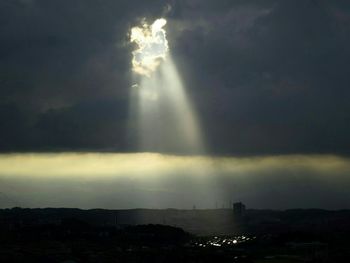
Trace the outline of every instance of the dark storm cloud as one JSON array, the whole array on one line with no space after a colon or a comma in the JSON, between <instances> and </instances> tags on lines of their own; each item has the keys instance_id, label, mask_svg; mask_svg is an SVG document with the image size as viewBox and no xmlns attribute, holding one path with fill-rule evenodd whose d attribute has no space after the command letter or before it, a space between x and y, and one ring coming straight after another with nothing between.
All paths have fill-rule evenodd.
<instances>
[{"instance_id":1,"label":"dark storm cloud","mask_svg":"<svg viewBox=\"0 0 350 263\"><path fill-rule=\"evenodd\" d=\"M78 104L68 108L53 110L49 110L42 114L35 126L36 134L40 136L41 147L48 149L58 148L58 150L67 150L71 149L92 150L98 148L107 149L115 149L124 150L128 143L119 139L125 135L124 127L128 125L124 122L127 115L125 103L114 100L109 100L105 99L100 101L87 102Z\"/></svg>"},{"instance_id":2,"label":"dark storm cloud","mask_svg":"<svg viewBox=\"0 0 350 263\"><path fill-rule=\"evenodd\" d=\"M147 9L141 6L139 11L134 9L135 1L75 1L71 3L58 1L2 1L1 6L2 27L1 36L1 67L2 77L7 93L14 89L19 93L15 99L9 95L11 99L17 100L22 99L40 109L72 104L81 99L89 99L99 97L105 97L125 92L129 68L129 59L128 48L125 44L128 28L134 19L129 19L147 13Z\"/></svg>"},{"instance_id":3,"label":"dark storm cloud","mask_svg":"<svg viewBox=\"0 0 350 263\"><path fill-rule=\"evenodd\" d=\"M186 29L178 42L186 52L181 59L191 63L187 67L192 71L189 77L197 89L192 93L200 111L212 149L217 152L252 154L261 153L319 152L348 153L349 143L349 116L350 108L348 103L350 74L347 64L350 57L349 40L349 5L344 2L314 1L270 1L256 6L252 0L244 3L204 14L197 11L198 18L203 20L192 28Z\"/></svg>"},{"instance_id":4,"label":"dark storm cloud","mask_svg":"<svg viewBox=\"0 0 350 263\"><path fill-rule=\"evenodd\" d=\"M163 6L155 1L140 3L136 1L76 1L72 2L52 1L11 1L0 2L0 84L1 88L0 109L2 128L0 132L1 142L0 147L3 151L18 150L102 149L125 145L124 135L130 78L130 48L127 44L127 33L132 23L145 16L150 16L150 9L161 14Z\"/></svg>"},{"instance_id":5,"label":"dark storm cloud","mask_svg":"<svg viewBox=\"0 0 350 263\"><path fill-rule=\"evenodd\" d=\"M184 1L170 1L168 32L171 50L187 89L198 112L209 148L213 153L230 154L319 153L349 154L350 108L348 101L350 77L348 62L350 58L350 4L346 1L240 1L210 1L188 0ZM40 150L102 150L129 151L133 143L127 135L128 121L128 96L131 83L130 64L131 46L127 44L127 32L141 17L160 17L166 9L165 1L15 1L6 0L0 2L0 114L1 118L0 147L1 151Z\"/></svg>"}]
</instances>

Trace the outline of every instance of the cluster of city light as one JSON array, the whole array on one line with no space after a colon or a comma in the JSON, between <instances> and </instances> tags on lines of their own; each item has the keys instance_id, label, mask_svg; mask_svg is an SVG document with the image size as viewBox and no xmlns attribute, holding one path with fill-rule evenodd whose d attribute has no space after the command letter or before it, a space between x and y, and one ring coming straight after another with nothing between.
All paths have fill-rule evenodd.
<instances>
[{"instance_id":1,"label":"cluster of city light","mask_svg":"<svg viewBox=\"0 0 350 263\"><path fill-rule=\"evenodd\" d=\"M241 236L237 236L229 237L225 236L219 237L216 236L212 238L208 239L201 239L200 241L196 241L193 245L196 247L206 248L207 247L226 247L233 246L251 241L257 238L254 236L249 237L242 235Z\"/></svg>"}]
</instances>

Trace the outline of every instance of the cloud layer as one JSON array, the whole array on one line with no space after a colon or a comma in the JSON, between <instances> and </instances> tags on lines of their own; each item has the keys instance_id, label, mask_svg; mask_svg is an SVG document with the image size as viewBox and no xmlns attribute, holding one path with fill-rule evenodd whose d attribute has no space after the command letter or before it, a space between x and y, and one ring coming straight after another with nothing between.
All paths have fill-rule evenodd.
<instances>
[{"instance_id":1,"label":"cloud layer","mask_svg":"<svg viewBox=\"0 0 350 263\"><path fill-rule=\"evenodd\" d=\"M135 127L134 120L128 118L133 46L129 44L128 33L133 25L138 24L144 17L151 21L166 14L169 45L177 67L201 121L210 154L249 155L282 154L317 154L322 153L348 155L350 147L350 107L348 102L350 75L348 63L350 59L350 7L348 1L303 1L283 0L254 1L228 0L217 2L203 0L167 1L93 1L88 0L47 2L43 0L22 1L18 0L5 0L0 3L0 122L0 151L5 152L28 151L101 151L136 152L135 138L130 135L130 127Z\"/></svg>"}]
</instances>

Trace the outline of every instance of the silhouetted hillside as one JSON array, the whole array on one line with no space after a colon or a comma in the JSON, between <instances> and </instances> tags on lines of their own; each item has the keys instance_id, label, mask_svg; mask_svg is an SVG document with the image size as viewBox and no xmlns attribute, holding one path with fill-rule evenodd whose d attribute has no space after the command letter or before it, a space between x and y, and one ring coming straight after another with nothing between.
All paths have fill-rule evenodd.
<instances>
[{"instance_id":1,"label":"silhouetted hillside","mask_svg":"<svg viewBox=\"0 0 350 263\"><path fill-rule=\"evenodd\" d=\"M329 211L313 209L307 210L296 209L283 211L261 210L247 210L244 214L236 215L230 209L204 210L178 210L174 209L162 210L137 209L133 210L106 210L98 209L88 210L57 208L35 209L12 208L0 210L0 262L150 262L234 262L239 263L268 262L349 262L350 211Z\"/></svg>"}]
</instances>

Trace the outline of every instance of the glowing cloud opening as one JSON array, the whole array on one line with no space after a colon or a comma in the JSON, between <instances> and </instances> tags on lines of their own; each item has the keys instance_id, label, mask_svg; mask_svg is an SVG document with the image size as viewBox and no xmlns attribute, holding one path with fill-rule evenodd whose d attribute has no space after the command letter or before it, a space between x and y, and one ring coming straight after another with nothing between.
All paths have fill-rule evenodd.
<instances>
[{"instance_id":1,"label":"glowing cloud opening","mask_svg":"<svg viewBox=\"0 0 350 263\"><path fill-rule=\"evenodd\" d=\"M150 76L152 72L156 70L162 61L166 59L166 56L169 49L168 44L166 37L166 32L163 28L166 24L166 20L163 18L161 18L156 20L150 25L145 22L143 23L142 27L134 27L131 29L130 40L132 43L136 43L137 49L132 52L133 56L132 63L133 67L133 71L141 75Z\"/></svg>"}]
</instances>

